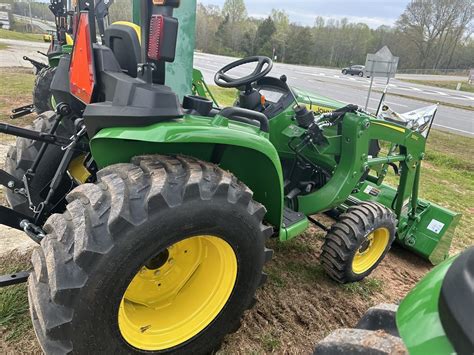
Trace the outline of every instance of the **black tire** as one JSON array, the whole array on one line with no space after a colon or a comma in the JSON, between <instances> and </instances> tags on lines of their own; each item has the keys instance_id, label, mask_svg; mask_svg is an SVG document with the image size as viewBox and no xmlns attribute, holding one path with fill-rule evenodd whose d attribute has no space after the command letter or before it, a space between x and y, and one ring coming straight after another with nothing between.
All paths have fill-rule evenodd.
<instances>
[{"instance_id":1,"label":"black tire","mask_svg":"<svg viewBox=\"0 0 474 355\"><path fill-rule=\"evenodd\" d=\"M384 206L374 202L366 202L349 208L344 214L340 215L338 222L333 225L327 235L322 249L321 260L322 265L329 276L336 281L340 283L348 283L360 281L366 277L378 266L390 249L395 237L397 221L393 212ZM388 232L388 238L386 246L378 259L369 269L364 272L356 273L353 268L353 261L358 251L366 245L370 233L385 228Z\"/></svg>"},{"instance_id":2,"label":"black tire","mask_svg":"<svg viewBox=\"0 0 474 355\"><path fill-rule=\"evenodd\" d=\"M343 70L342 73L343 75L347 75L347 70Z\"/></svg>"},{"instance_id":3,"label":"black tire","mask_svg":"<svg viewBox=\"0 0 474 355\"><path fill-rule=\"evenodd\" d=\"M359 75L359 77L364 77L364 73L362 72L360 72Z\"/></svg>"},{"instance_id":4,"label":"black tire","mask_svg":"<svg viewBox=\"0 0 474 355\"><path fill-rule=\"evenodd\" d=\"M33 90L33 104L36 112L39 114L43 113L47 111L51 111L55 109L52 103L52 93L50 88L57 68L55 67L47 67L40 70L36 77Z\"/></svg>"},{"instance_id":5,"label":"black tire","mask_svg":"<svg viewBox=\"0 0 474 355\"><path fill-rule=\"evenodd\" d=\"M21 180L27 171L32 165L42 145L41 142L31 140L23 138L17 138L15 146L10 147L6 157L5 170L10 174ZM44 199L45 189L51 181L55 173L64 153L59 146L49 145L38 167L36 174L30 187L30 192L34 201ZM9 189L5 189L6 199L12 209L26 215L32 215L27 199L23 196L15 193ZM32 126L26 127L39 132L49 132L54 124L54 112L50 111L42 114L34 121ZM66 177L57 194L52 201L57 204L71 188L73 183ZM67 137L73 134L72 128L67 128L62 124L58 127L57 134ZM56 207L53 212L62 212L64 209L64 204Z\"/></svg>"},{"instance_id":6,"label":"black tire","mask_svg":"<svg viewBox=\"0 0 474 355\"><path fill-rule=\"evenodd\" d=\"M267 279L262 272L263 264L271 258L273 252L265 248L265 240L272 234L272 229L261 224L266 211L263 206L253 201L251 191L230 174L211 164L184 157L147 156L134 158L131 164L120 164L109 167L99 172L97 184L83 184L69 194L67 212L51 216L44 228L48 234L31 258L34 269L29 280L29 300L32 319L36 334L45 353L144 353L126 343L120 332L117 319L121 299L131 280L146 262L172 245L194 235L215 235L230 244L237 257L239 270L234 289L225 306L207 327L191 339L173 348L156 353L186 353L193 354L208 353L218 348L225 335L238 329L243 312L253 304L255 290Z\"/></svg>"}]
</instances>

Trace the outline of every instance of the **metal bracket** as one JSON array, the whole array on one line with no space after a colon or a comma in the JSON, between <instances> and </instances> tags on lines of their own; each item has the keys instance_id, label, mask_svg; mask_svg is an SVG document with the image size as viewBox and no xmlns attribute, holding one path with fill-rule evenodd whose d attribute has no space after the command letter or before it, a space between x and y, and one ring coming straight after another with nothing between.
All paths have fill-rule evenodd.
<instances>
[{"instance_id":1,"label":"metal bracket","mask_svg":"<svg viewBox=\"0 0 474 355\"><path fill-rule=\"evenodd\" d=\"M24 283L26 283L30 273L29 271L23 271L25 272L20 272L12 274L0 276L0 288L19 284Z\"/></svg>"},{"instance_id":2,"label":"metal bracket","mask_svg":"<svg viewBox=\"0 0 474 355\"><path fill-rule=\"evenodd\" d=\"M10 115L10 119L17 119L35 112L35 109L33 104L29 104L31 105L28 105L16 108L12 110L12 114Z\"/></svg>"}]
</instances>

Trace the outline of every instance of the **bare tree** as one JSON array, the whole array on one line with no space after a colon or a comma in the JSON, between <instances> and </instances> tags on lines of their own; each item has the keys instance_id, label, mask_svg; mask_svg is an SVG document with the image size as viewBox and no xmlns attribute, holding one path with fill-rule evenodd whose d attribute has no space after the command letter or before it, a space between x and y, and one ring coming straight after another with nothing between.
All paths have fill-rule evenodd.
<instances>
[{"instance_id":1,"label":"bare tree","mask_svg":"<svg viewBox=\"0 0 474 355\"><path fill-rule=\"evenodd\" d=\"M421 68L425 68L432 59L436 68L446 51L446 47L456 47L470 22L472 22L474 13L473 10L474 6L472 0L413 0L408 6L397 22L397 28L405 37L415 45L418 51L419 60Z\"/></svg>"}]
</instances>

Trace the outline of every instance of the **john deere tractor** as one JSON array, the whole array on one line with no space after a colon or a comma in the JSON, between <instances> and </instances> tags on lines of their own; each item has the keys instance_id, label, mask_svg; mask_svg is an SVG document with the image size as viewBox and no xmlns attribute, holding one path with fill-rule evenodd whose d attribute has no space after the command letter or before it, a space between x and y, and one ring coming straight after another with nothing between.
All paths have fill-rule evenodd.
<instances>
[{"instance_id":1,"label":"john deere tractor","mask_svg":"<svg viewBox=\"0 0 474 355\"><path fill-rule=\"evenodd\" d=\"M49 127L40 131L1 124L0 131L20 137L8 156L7 171L1 171L0 183L5 186L12 209L0 207L0 223L22 230L40 245L32 255L33 270L2 277L1 286L27 281L32 322L43 351L47 353L208 353L218 348L225 335L237 330L243 312L253 305L255 292L265 281L264 264L272 258L272 251L264 246L269 237L285 242L301 234L312 221L328 231L320 259L329 276L339 283L357 282L371 273L387 253L394 241L436 264L446 258L459 215L418 197L422 161L433 114L401 124L373 116L354 105L338 105L324 114L313 112L314 96L290 88L285 77L271 77L272 59L265 57L252 57L236 61L216 72L215 83L220 86L240 91L234 107L221 108L203 96L191 95L192 90L205 96L206 88L198 74L192 79L196 2L173 0L138 0L138 27L120 24L106 28L102 43L97 43L94 2L78 0L75 15L74 45L70 55L62 55L51 88L57 105L54 111L38 117L37 127ZM398 169L400 182L395 190L382 182L390 166ZM337 218L329 229L310 216L326 212ZM229 72L245 65L255 66L250 73L237 78ZM378 141L383 141L390 147L382 153Z\"/></svg>"}]
</instances>

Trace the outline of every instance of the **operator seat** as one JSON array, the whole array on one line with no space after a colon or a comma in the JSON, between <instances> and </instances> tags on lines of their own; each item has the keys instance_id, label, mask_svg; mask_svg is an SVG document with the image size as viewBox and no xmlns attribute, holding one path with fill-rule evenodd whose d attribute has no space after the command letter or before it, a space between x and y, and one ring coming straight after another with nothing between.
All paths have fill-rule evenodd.
<instances>
[{"instance_id":1,"label":"operator seat","mask_svg":"<svg viewBox=\"0 0 474 355\"><path fill-rule=\"evenodd\" d=\"M115 56L123 72L135 78L137 77L137 67L141 60L141 46L140 42L141 36L141 32L140 27L130 22L122 21L114 23L105 30L105 35L104 37L105 45L111 49Z\"/></svg>"}]
</instances>

